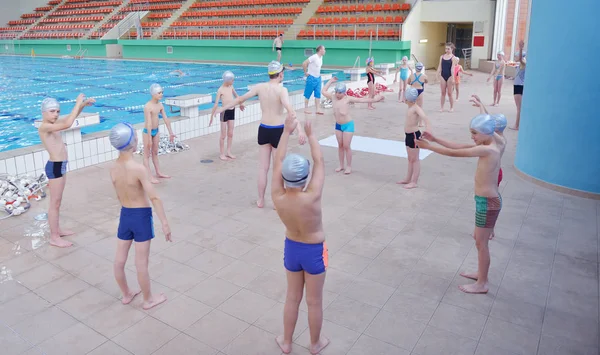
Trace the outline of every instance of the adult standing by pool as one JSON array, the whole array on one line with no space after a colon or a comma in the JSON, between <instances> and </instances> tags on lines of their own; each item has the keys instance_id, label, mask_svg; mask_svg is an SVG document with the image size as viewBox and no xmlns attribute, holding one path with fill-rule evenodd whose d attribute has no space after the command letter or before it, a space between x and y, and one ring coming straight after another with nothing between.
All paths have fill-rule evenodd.
<instances>
[{"instance_id":1,"label":"adult standing by pool","mask_svg":"<svg viewBox=\"0 0 600 355\"><path fill-rule=\"evenodd\" d=\"M316 48L317 53L306 59L303 63L303 67L306 78L306 84L304 93L305 101L305 113L309 114L313 112L308 110L308 106L309 100L314 92L316 110L316 114L323 115L323 113L320 108L321 88L321 69L323 61L323 57L326 51L324 46L321 45Z\"/></svg>"},{"instance_id":2,"label":"adult standing by pool","mask_svg":"<svg viewBox=\"0 0 600 355\"><path fill-rule=\"evenodd\" d=\"M281 62L282 50L282 46L284 41L283 38L283 34L280 34L274 39L273 44L273 51L277 51L277 62Z\"/></svg>"}]
</instances>

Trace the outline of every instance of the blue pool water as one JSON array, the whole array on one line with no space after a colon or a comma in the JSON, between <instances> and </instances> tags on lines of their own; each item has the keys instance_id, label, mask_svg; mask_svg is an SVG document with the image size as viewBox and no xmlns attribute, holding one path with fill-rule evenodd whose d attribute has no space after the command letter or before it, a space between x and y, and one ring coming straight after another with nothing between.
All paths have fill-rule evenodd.
<instances>
[{"instance_id":1,"label":"blue pool water","mask_svg":"<svg viewBox=\"0 0 600 355\"><path fill-rule=\"evenodd\" d=\"M106 130L110 129L115 123L122 121L133 123L143 122L143 106L150 98L148 91L151 84L156 82L164 87L164 98L190 94L214 94L222 83L221 76L224 71L231 70L236 76L234 87L241 96L247 91L247 85L267 81L266 65L257 67L233 65L107 60L79 60L54 58L0 57L0 152L40 144L39 136L33 124L35 120L41 118L40 105L42 100L47 97L55 97L61 104L61 115L67 114L72 110L76 96L82 92L98 101L93 107L86 108L85 112L100 112L101 124L82 129L83 134ZM285 72L284 85L291 91L304 89L303 70L294 70ZM172 76L168 73L178 69L188 74L182 77ZM200 107L201 110L212 108L212 103Z\"/></svg>"}]
</instances>

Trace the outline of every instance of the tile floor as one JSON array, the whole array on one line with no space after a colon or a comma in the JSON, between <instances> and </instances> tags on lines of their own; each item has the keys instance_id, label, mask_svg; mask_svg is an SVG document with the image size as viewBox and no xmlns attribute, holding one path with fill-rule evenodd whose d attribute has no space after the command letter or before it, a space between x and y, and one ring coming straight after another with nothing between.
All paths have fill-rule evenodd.
<instances>
[{"instance_id":1,"label":"tile floor","mask_svg":"<svg viewBox=\"0 0 600 355\"><path fill-rule=\"evenodd\" d=\"M497 237L492 243L491 289L488 295L466 295L456 287L465 281L457 273L476 267L476 253L471 236L474 215L473 188L474 159L449 158L433 154L423 161L420 188L408 191L395 184L406 171L406 159L360 152L354 154L354 172L350 177L334 173L337 157L336 148L323 147L328 175L323 200L324 223L331 255L324 295L324 333L332 342L322 355L464 355L598 355L599 339L598 237L600 202L555 193L525 182L515 175L513 161L518 134L507 129L509 144L503 161L504 177L501 187L505 205L497 225ZM167 354L239 355L280 354L273 338L282 331L282 312L286 286L282 258L284 230L270 202L261 210L254 207L257 165L256 124L239 127L235 135L236 162L219 162L216 134L189 141L192 150L160 158L165 171L174 177L158 186L173 230L173 243L166 243L157 224L157 237L153 240L150 271L155 292L164 292L170 300L150 312L143 311L139 297L129 306L121 306L112 268L119 206L108 177L108 163L70 173L62 213L62 224L76 231L71 249L57 249L44 245L36 248L24 233L35 215L46 208L48 200L36 204L30 213L0 223L0 346L3 354ZM385 139L402 139L405 106L395 101L397 93L389 93L373 112L360 105L353 109L358 135ZM460 141L469 141L468 122L476 112L462 96L454 113L438 113L439 86L428 85L425 104L437 134ZM294 354L308 354L307 308L303 304L295 335ZM485 74L479 73L463 82L462 93L478 92L487 103L491 100L492 88L485 84ZM512 123L515 110L508 80L500 108L491 108L491 112L504 112ZM320 139L333 133L333 118L329 112L313 124ZM126 269L131 284L135 284L135 267L130 260ZM309 155L308 148L292 143L291 150ZM215 163L201 164L201 159L213 159Z\"/></svg>"}]
</instances>

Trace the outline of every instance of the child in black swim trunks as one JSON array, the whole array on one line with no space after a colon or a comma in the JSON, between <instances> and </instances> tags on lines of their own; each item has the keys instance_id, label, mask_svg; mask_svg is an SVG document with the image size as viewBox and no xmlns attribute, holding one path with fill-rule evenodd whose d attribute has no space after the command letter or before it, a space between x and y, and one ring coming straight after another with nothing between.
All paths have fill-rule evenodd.
<instances>
[{"instance_id":1,"label":"child in black swim trunks","mask_svg":"<svg viewBox=\"0 0 600 355\"><path fill-rule=\"evenodd\" d=\"M220 153L220 159L223 160L235 159L236 158L231 151L233 137L235 114L235 108L232 108L220 113L221 128L220 126L220 141L219 145ZM212 125L213 118L220 100L224 106L239 96L233 87L234 75L230 70L223 73L223 83L217 92L214 106L211 114L211 118L209 122L209 126ZM225 155L225 137L227 137L227 152ZM242 103L239 107L241 111L244 111L245 107Z\"/></svg>"}]
</instances>

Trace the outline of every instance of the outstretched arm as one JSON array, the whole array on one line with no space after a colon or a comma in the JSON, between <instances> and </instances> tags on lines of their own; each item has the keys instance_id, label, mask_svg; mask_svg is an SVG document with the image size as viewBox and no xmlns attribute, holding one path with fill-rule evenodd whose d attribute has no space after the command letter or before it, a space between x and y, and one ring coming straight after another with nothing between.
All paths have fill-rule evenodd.
<instances>
[{"instance_id":1,"label":"outstretched arm","mask_svg":"<svg viewBox=\"0 0 600 355\"><path fill-rule=\"evenodd\" d=\"M486 156L490 153L490 149L486 146L474 146L467 148L460 148L456 149L452 148L449 148L432 144L423 139L414 141L419 148L427 149L436 152L436 153L452 157L482 157Z\"/></svg>"},{"instance_id":2,"label":"outstretched arm","mask_svg":"<svg viewBox=\"0 0 600 355\"><path fill-rule=\"evenodd\" d=\"M281 95L281 102L287 112L287 116L292 118L296 118L295 110L294 110L289 101L289 96L287 88L283 88ZM306 136L302 127L299 123L298 126L298 134L299 144L304 145L306 142Z\"/></svg>"},{"instance_id":3,"label":"outstretched arm","mask_svg":"<svg viewBox=\"0 0 600 355\"><path fill-rule=\"evenodd\" d=\"M320 198L322 195L324 185L325 175L325 165L323 157L319 143L317 139L312 130L311 122L308 119L305 123L305 130L307 134L314 166L312 172L312 176L309 184L307 190L314 194L316 198Z\"/></svg>"},{"instance_id":4,"label":"outstretched arm","mask_svg":"<svg viewBox=\"0 0 600 355\"><path fill-rule=\"evenodd\" d=\"M465 149L475 147L475 145L473 144L466 144L454 142L440 138L436 136L434 136L429 130L425 132L422 134L423 139L428 140L432 142L438 143L438 144L447 148L454 149Z\"/></svg>"},{"instance_id":5,"label":"outstretched arm","mask_svg":"<svg viewBox=\"0 0 600 355\"><path fill-rule=\"evenodd\" d=\"M58 120L53 124L43 124L40 128L41 131L52 132L64 130L70 128L73 124L75 120L83 110L85 106L91 106L95 101L94 99L90 99L84 100L85 96L84 94L81 94L77 97L75 106L71 112L66 118L62 120Z\"/></svg>"},{"instance_id":6,"label":"outstretched arm","mask_svg":"<svg viewBox=\"0 0 600 355\"><path fill-rule=\"evenodd\" d=\"M257 91L256 86L255 86L247 93L241 96L239 96L227 104L226 104L222 106L216 110L216 113L220 113L224 111L235 107L236 106L241 104L251 98L257 96L258 92Z\"/></svg>"}]
</instances>

